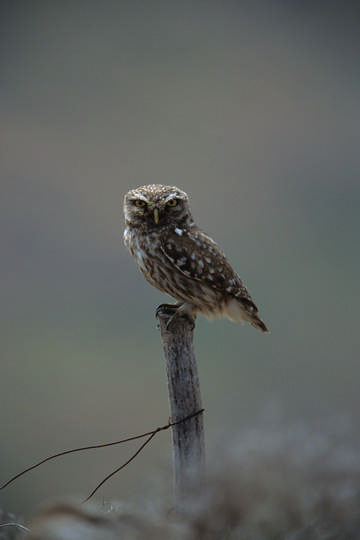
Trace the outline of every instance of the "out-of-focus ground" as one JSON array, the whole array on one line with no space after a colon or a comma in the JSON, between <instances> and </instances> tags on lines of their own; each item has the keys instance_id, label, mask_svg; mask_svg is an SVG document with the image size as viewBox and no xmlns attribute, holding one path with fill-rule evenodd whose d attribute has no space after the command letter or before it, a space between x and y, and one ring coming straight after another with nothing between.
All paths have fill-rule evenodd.
<instances>
[{"instance_id":1,"label":"out-of-focus ground","mask_svg":"<svg viewBox=\"0 0 360 540\"><path fill-rule=\"evenodd\" d=\"M178 185L190 194L194 216L202 228L217 239L250 290L272 332L269 336L225 321L197 320L196 347L206 419L207 446L210 452L218 439L274 416L284 431L300 422L321 431L326 423L357 425L359 421L359 333L358 322L360 163L359 52L358 9L355 4L260 2L81 2L20 2L2 4L0 21L1 81L0 240L0 335L0 482L46 455L63 449L116 439L164 424L168 416L167 389L159 335L155 327L154 308L167 298L146 284L122 244L122 197L130 187L152 182ZM71 494L86 495L98 481L125 460L132 449L115 448L65 458L34 471L0 494L0 505L20 515L28 515L44 500ZM171 485L169 434L161 434L149 450L99 492L99 498L130 500L157 471L164 470ZM344 444L355 445L350 430L344 432Z\"/></svg>"},{"instance_id":2,"label":"out-of-focus ground","mask_svg":"<svg viewBox=\"0 0 360 540\"><path fill-rule=\"evenodd\" d=\"M178 540L242 539L255 540L289 539L294 540L358 540L360 527L359 499L360 463L358 448L344 444L344 436L349 427L341 429L328 426L327 435L317 433L299 425L286 431L281 427L274 424L243 430L233 441L219 442L210 454L208 479L202 484L190 485L181 504L176 507L166 491L166 478L157 478L132 500L80 504L80 500L49 501L26 525L30 531L28 537L24 533L19 536L31 540L75 540L85 538L89 540L149 540L162 538ZM13 528L7 527L2 538L11 540Z\"/></svg>"}]
</instances>

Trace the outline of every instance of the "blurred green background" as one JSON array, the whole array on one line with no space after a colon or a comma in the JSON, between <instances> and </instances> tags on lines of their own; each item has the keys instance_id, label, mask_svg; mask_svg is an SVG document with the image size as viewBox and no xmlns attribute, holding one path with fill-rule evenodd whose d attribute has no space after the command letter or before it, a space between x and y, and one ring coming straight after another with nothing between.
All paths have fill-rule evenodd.
<instances>
[{"instance_id":1,"label":"blurred green background","mask_svg":"<svg viewBox=\"0 0 360 540\"><path fill-rule=\"evenodd\" d=\"M281 424L327 422L334 417L357 423L360 417L358 300L359 264L360 77L358 17L356 3L294 2L52 1L2 2L0 22L1 80L0 101L1 163L0 231L1 249L0 481L53 452L76 446L114 440L166 423L168 416L167 387L159 335L155 326L154 309L167 298L146 284L122 243L122 198L129 188L148 183L175 184L189 193L196 222L218 241L246 283L272 333L268 335L224 321L197 320L196 343L209 450L220 433L225 439L261 419L276 416ZM84 497L107 474L123 462L135 446L70 456L42 467L0 493L0 505L25 515L46 499L75 492ZM171 483L171 450L169 433L163 433L138 460L102 488L98 497L129 499L163 470Z\"/></svg>"}]
</instances>

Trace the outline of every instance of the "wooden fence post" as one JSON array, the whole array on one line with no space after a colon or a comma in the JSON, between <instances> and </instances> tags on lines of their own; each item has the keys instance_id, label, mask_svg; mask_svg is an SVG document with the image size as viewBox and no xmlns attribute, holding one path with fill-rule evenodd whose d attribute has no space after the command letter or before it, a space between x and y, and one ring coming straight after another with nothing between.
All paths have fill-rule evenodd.
<instances>
[{"instance_id":1,"label":"wooden fence post","mask_svg":"<svg viewBox=\"0 0 360 540\"><path fill-rule=\"evenodd\" d=\"M162 305L158 309L156 314L159 322L167 373L171 417L171 421L175 422L201 410L202 408L199 380L193 344L194 323L190 321L188 317L177 315L169 322L174 313L173 306ZM205 461L203 412L191 418L172 427L174 482L175 496L177 500L182 499L188 481L199 481L204 474Z\"/></svg>"}]
</instances>

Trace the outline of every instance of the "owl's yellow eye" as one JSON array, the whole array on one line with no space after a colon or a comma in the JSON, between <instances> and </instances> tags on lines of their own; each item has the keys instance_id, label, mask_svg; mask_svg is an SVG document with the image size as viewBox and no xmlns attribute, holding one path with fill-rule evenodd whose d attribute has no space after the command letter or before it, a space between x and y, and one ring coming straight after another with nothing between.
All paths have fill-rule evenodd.
<instances>
[{"instance_id":1,"label":"owl's yellow eye","mask_svg":"<svg viewBox=\"0 0 360 540\"><path fill-rule=\"evenodd\" d=\"M135 204L136 206L141 208L146 206L146 202L140 199L136 200L135 199Z\"/></svg>"},{"instance_id":2,"label":"owl's yellow eye","mask_svg":"<svg viewBox=\"0 0 360 540\"><path fill-rule=\"evenodd\" d=\"M172 199L167 202L167 206L173 207L177 205L177 201L176 199Z\"/></svg>"}]
</instances>

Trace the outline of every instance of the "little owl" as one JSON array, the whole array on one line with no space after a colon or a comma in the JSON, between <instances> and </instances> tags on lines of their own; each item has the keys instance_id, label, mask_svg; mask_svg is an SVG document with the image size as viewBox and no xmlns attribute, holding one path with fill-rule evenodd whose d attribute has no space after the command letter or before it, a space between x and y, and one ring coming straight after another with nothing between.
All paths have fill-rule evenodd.
<instances>
[{"instance_id":1,"label":"little owl","mask_svg":"<svg viewBox=\"0 0 360 540\"><path fill-rule=\"evenodd\" d=\"M269 331L258 315L258 309L240 278L231 266L219 246L194 223L190 210L188 195L177 187L161 185L146 185L129 191L124 197L124 210L126 226L124 233L124 241L137 263L146 280L158 289L178 300L177 310L195 318L197 311L209 318L224 316L233 321L241 322L246 321L263 332Z\"/></svg>"}]
</instances>

